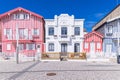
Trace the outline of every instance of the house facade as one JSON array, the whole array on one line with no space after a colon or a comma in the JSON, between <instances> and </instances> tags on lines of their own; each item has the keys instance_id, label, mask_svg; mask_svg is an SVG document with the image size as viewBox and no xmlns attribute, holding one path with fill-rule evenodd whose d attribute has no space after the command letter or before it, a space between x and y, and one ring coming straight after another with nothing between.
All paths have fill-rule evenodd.
<instances>
[{"instance_id":1,"label":"house facade","mask_svg":"<svg viewBox=\"0 0 120 80\"><path fill-rule=\"evenodd\" d=\"M68 53L71 52L75 53L73 52L82 52L83 40L84 35L83 31L84 19L75 19L73 15L71 16L67 14L62 14L58 16L56 15L55 14L54 19L45 19L46 25L45 23L46 33L46 52L48 53L52 53L56 52L57 53L64 52Z\"/></svg>"},{"instance_id":2,"label":"house facade","mask_svg":"<svg viewBox=\"0 0 120 80\"><path fill-rule=\"evenodd\" d=\"M103 44L103 50L106 56L111 57L115 56L119 54L120 39L120 5L119 5L108 14L99 22L93 27L93 30L97 31L103 34L104 35Z\"/></svg>"},{"instance_id":3,"label":"house facade","mask_svg":"<svg viewBox=\"0 0 120 80\"><path fill-rule=\"evenodd\" d=\"M43 17L33 12L27 10L23 8L19 7L19 8L14 9L2 14L1 14L0 18L1 34L1 38L2 52L5 53L10 56L13 56L16 51L17 41L18 39L19 54L22 54L28 56L34 56L37 51L39 50L40 52L44 52L44 21Z\"/></svg>"},{"instance_id":4,"label":"house facade","mask_svg":"<svg viewBox=\"0 0 120 80\"><path fill-rule=\"evenodd\" d=\"M95 31L93 31L85 35L84 36L83 50L87 53L91 54L92 53L101 53L102 51L102 45L103 47L102 43L103 44L102 38L103 40L103 35L102 34Z\"/></svg>"}]
</instances>

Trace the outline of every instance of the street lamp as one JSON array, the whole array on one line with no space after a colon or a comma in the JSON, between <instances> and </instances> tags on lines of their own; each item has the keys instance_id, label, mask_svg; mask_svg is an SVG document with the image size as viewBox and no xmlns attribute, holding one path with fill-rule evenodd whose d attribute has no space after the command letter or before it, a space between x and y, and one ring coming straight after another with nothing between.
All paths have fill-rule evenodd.
<instances>
[{"instance_id":1,"label":"street lamp","mask_svg":"<svg viewBox=\"0 0 120 80\"><path fill-rule=\"evenodd\" d=\"M19 51L18 40L19 36L18 31L18 24L16 24L16 62L18 65L19 61Z\"/></svg>"}]
</instances>

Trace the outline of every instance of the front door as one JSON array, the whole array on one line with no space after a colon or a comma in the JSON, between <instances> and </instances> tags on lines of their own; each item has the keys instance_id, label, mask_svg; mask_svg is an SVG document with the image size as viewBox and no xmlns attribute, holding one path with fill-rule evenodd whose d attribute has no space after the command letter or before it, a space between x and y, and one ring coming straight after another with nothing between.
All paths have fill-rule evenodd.
<instances>
[{"instance_id":1,"label":"front door","mask_svg":"<svg viewBox=\"0 0 120 80\"><path fill-rule=\"evenodd\" d=\"M92 42L90 44L90 51L91 53L95 53L95 44L96 43Z\"/></svg>"},{"instance_id":2,"label":"front door","mask_svg":"<svg viewBox=\"0 0 120 80\"><path fill-rule=\"evenodd\" d=\"M67 59L67 43L62 43L61 46L61 51L60 55L61 61L66 61Z\"/></svg>"},{"instance_id":3,"label":"front door","mask_svg":"<svg viewBox=\"0 0 120 80\"><path fill-rule=\"evenodd\" d=\"M111 53L112 51L112 45L111 44L107 44L106 47L106 53Z\"/></svg>"},{"instance_id":4,"label":"front door","mask_svg":"<svg viewBox=\"0 0 120 80\"><path fill-rule=\"evenodd\" d=\"M67 51L67 43L62 43L61 46L61 52L66 53Z\"/></svg>"}]
</instances>

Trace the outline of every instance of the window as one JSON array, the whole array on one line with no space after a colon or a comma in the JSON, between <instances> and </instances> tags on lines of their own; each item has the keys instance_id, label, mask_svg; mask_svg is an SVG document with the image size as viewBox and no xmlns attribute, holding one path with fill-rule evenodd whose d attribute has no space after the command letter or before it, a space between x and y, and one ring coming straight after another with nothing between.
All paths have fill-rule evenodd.
<instances>
[{"instance_id":1,"label":"window","mask_svg":"<svg viewBox=\"0 0 120 80\"><path fill-rule=\"evenodd\" d=\"M39 29L34 29L33 34L35 35L39 35Z\"/></svg>"},{"instance_id":2,"label":"window","mask_svg":"<svg viewBox=\"0 0 120 80\"><path fill-rule=\"evenodd\" d=\"M107 29L108 33L112 33L112 26L108 26Z\"/></svg>"},{"instance_id":3,"label":"window","mask_svg":"<svg viewBox=\"0 0 120 80\"><path fill-rule=\"evenodd\" d=\"M49 35L54 35L54 28L53 27L49 27Z\"/></svg>"},{"instance_id":4,"label":"window","mask_svg":"<svg viewBox=\"0 0 120 80\"><path fill-rule=\"evenodd\" d=\"M11 50L11 44L7 44L7 50Z\"/></svg>"},{"instance_id":5,"label":"window","mask_svg":"<svg viewBox=\"0 0 120 80\"><path fill-rule=\"evenodd\" d=\"M14 14L14 19L29 19L29 14L19 13L18 14Z\"/></svg>"},{"instance_id":6,"label":"window","mask_svg":"<svg viewBox=\"0 0 120 80\"><path fill-rule=\"evenodd\" d=\"M62 27L61 30L61 35L67 35L67 27Z\"/></svg>"},{"instance_id":7,"label":"window","mask_svg":"<svg viewBox=\"0 0 120 80\"><path fill-rule=\"evenodd\" d=\"M10 28L7 28L6 31L6 35L10 35Z\"/></svg>"},{"instance_id":8,"label":"window","mask_svg":"<svg viewBox=\"0 0 120 80\"><path fill-rule=\"evenodd\" d=\"M75 27L74 30L74 35L80 35L80 27Z\"/></svg>"},{"instance_id":9,"label":"window","mask_svg":"<svg viewBox=\"0 0 120 80\"><path fill-rule=\"evenodd\" d=\"M22 29L19 29L19 38L22 39L25 37L24 33L24 29L20 28Z\"/></svg>"},{"instance_id":10,"label":"window","mask_svg":"<svg viewBox=\"0 0 120 80\"><path fill-rule=\"evenodd\" d=\"M12 29L8 28L6 29L4 29L4 35L6 35L7 39L12 39Z\"/></svg>"},{"instance_id":11,"label":"window","mask_svg":"<svg viewBox=\"0 0 120 80\"><path fill-rule=\"evenodd\" d=\"M79 43L75 43L74 46L74 52L80 52L80 44Z\"/></svg>"},{"instance_id":12,"label":"window","mask_svg":"<svg viewBox=\"0 0 120 80\"><path fill-rule=\"evenodd\" d=\"M19 50L24 50L24 44L19 44Z\"/></svg>"},{"instance_id":13,"label":"window","mask_svg":"<svg viewBox=\"0 0 120 80\"><path fill-rule=\"evenodd\" d=\"M35 50L35 44L26 44L26 49L29 50Z\"/></svg>"},{"instance_id":14,"label":"window","mask_svg":"<svg viewBox=\"0 0 120 80\"><path fill-rule=\"evenodd\" d=\"M100 49L101 45L100 47L100 43L97 43L97 49Z\"/></svg>"},{"instance_id":15,"label":"window","mask_svg":"<svg viewBox=\"0 0 120 80\"><path fill-rule=\"evenodd\" d=\"M54 43L49 43L48 48L49 51L54 51Z\"/></svg>"},{"instance_id":16,"label":"window","mask_svg":"<svg viewBox=\"0 0 120 80\"><path fill-rule=\"evenodd\" d=\"M84 48L88 49L86 48L88 48L88 43L85 42Z\"/></svg>"}]
</instances>

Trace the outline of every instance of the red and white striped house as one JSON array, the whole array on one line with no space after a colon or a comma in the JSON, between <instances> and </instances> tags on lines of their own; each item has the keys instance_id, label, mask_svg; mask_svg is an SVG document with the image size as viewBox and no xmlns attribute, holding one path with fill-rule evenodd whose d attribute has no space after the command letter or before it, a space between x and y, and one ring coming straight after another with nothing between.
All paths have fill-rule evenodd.
<instances>
[{"instance_id":1,"label":"red and white striped house","mask_svg":"<svg viewBox=\"0 0 120 80\"><path fill-rule=\"evenodd\" d=\"M84 35L83 49L86 53L95 53L99 52L97 53L102 52L102 47L103 49L102 45L103 47L103 35L101 33L94 31L93 31L89 33Z\"/></svg>"},{"instance_id":2,"label":"red and white striped house","mask_svg":"<svg viewBox=\"0 0 120 80\"><path fill-rule=\"evenodd\" d=\"M6 53L10 55L13 55L16 51L16 42L17 44L16 38L18 37L18 39L19 53L30 56L35 54L37 51L37 49L40 49L41 52L44 52L44 32L45 28L44 27L44 22L45 24L43 17L35 13L20 7L19 7L15 9L14 9L0 15L0 31L1 29L0 33L1 31L0 35L1 34L0 38L2 47L2 52ZM17 34L18 32L18 35Z\"/></svg>"}]
</instances>

